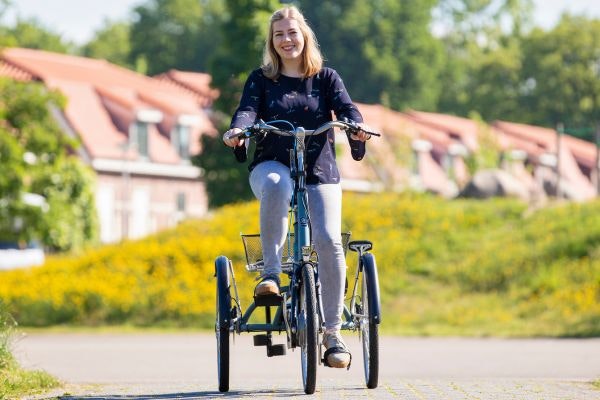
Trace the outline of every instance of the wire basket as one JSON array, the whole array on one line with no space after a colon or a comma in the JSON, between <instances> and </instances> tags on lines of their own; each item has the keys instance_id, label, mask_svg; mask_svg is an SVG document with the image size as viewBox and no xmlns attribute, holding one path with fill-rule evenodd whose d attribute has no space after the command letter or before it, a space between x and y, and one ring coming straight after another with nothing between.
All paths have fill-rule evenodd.
<instances>
[{"instance_id":1,"label":"wire basket","mask_svg":"<svg viewBox=\"0 0 600 400\"><path fill-rule=\"evenodd\" d=\"M264 269L262 249L260 238L260 234L241 234L247 263L246 269L251 272L258 272ZM281 262L283 272L289 272L293 266L293 254L294 234L290 233L286 238L283 249ZM350 232L344 232L342 235L342 244L344 255L346 254L351 234ZM311 257L311 261L317 262L314 252Z\"/></svg>"}]
</instances>

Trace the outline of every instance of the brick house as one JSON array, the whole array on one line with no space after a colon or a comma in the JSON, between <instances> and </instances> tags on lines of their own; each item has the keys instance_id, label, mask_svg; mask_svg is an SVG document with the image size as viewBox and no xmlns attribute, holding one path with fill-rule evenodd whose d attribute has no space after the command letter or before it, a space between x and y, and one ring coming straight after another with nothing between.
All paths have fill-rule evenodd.
<instances>
[{"instance_id":1,"label":"brick house","mask_svg":"<svg viewBox=\"0 0 600 400\"><path fill-rule=\"evenodd\" d=\"M386 188L401 190L407 187L428 191L452 198L471 177L466 164L467 157L478 150L481 130L485 128L496 141L504 162L499 161L498 166L504 169L533 191L541 191L575 201L589 200L600 193L598 174L599 167L598 150L594 144L568 135L558 135L556 130L535 126L495 120L489 127L485 127L470 119L444 114L417 111L397 112L378 105L359 104L359 108L368 124L386 134L383 138L370 141L365 161L375 170L379 171L376 175ZM395 150L408 140L413 151L411 161L399 160Z\"/></svg>"},{"instance_id":2,"label":"brick house","mask_svg":"<svg viewBox=\"0 0 600 400\"><path fill-rule=\"evenodd\" d=\"M210 88L210 78L207 74L172 71L157 77L147 77L105 61L22 48L7 48L0 54L0 75L23 81L39 81L48 88L58 90L66 96L67 104L64 112L54 107L52 113L64 131L80 139L81 145L77 151L82 160L93 168L97 175L96 204L100 219L100 237L103 242L113 242L125 238L137 238L174 225L183 218L203 216L207 211L207 195L201 179L202 170L190 164L190 156L200 152L199 137L204 134L215 135L216 130L209 118L209 109L218 92Z\"/></svg>"}]
</instances>

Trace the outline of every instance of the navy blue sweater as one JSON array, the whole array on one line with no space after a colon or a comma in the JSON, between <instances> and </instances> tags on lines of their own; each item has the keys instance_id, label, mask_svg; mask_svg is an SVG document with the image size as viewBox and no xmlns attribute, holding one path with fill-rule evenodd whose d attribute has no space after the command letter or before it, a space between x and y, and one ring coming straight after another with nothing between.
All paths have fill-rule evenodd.
<instances>
[{"instance_id":1,"label":"navy blue sweater","mask_svg":"<svg viewBox=\"0 0 600 400\"><path fill-rule=\"evenodd\" d=\"M338 73L330 68L323 68L319 73L309 78L295 78L282 75L275 80L264 77L261 69L254 70L247 79L239 106L232 119L230 127L244 128L253 124L259 120L269 121L278 119L287 120L297 127L301 126L307 129L314 129L332 120L332 111L339 121L345 118L357 122L363 122L362 117L357 108L352 102ZM307 184L320 184L339 183L340 179L339 173L335 160L335 136L332 129L319 135L306 138ZM293 138L270 134L257 141L253 159L249 167L250 172L258 163L269 160L275 160L289 166L289 150L293 145ZM349 138L353 159L360 160L364 156L366 143ZM246 149L236 149L236 153L244 151ZM284 129L285 125L277 125Z\"/></svg>"}]
</instances>

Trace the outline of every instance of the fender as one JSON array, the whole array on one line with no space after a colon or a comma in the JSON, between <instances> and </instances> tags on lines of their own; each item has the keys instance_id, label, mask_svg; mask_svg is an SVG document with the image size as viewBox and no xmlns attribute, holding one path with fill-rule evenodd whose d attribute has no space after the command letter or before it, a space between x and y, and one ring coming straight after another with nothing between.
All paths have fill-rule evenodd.
<instances>
[{"instance_id":1,"label":"fender","mask_svg":"<svg viewBox=\"0 0 600 400\"><path fill-rule=\"evenodd\" d=\"M217 279L217 299L218 303L217 305L220 318L219 328L229 328L231 315L231 298L229 290L230 286L229 273L228 275L229 261L226 256L219 256L215 261L215 276ZM223 296L219 296L219 294L226 294Z\"/></svg>"},{"instance_id":2,"label":"fender","mask_svg":"<svg viewBox=\"0 0 600 400\"><path fill-rule=\"evenodd\" d=\"M361 258L361 263L363 267L363 273L365 273L367 278L367 286L369 298L368 300L370 320L371 323L379 324L381 323L380 300L380 294L377 269L375 257L372 253L364 253Z\"/></svg>"}]
</instances>

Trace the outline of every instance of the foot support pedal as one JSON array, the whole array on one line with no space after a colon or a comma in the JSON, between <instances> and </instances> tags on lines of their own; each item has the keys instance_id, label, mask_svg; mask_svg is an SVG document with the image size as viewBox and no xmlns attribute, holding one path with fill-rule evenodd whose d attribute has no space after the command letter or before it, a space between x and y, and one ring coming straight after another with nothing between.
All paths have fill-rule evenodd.
<instances>
[{"instance_id":1,"label":"foot support pedal","mask_svg":"<svg viewBox=\"0 0 600 400\"><path fill-rule=\"evenodd\" d=\"M268 335L264 334L254 335L253 338L254 346L269 346L271 343L271 339Z\"/></svg>"},{"instance_id":2,"label":"foot support pedal","mask_svg":"<svg viewBox=\"0 0 600 400\"><path fill-rule=\"evenodd\" d=\"M267 356L269 357L278 356L282 356L286 354L286 345L282 344L277 344L275 345L267 346Z\"/></svg>"},{"instance_id":3,"label":"foot support pedal","mask_svg":"<svg viewBox=\"0 0 600 400\"><path fill-rule=\"evenodd\" d=\"M273 295L268 295L254 296L254 302L257 307L264 306L278 306L282 304L283 302L283 297L280 295L271 294Z\"/></svg>"}]
</instances>

